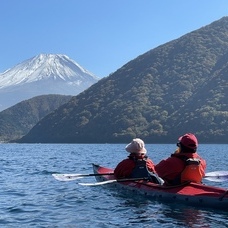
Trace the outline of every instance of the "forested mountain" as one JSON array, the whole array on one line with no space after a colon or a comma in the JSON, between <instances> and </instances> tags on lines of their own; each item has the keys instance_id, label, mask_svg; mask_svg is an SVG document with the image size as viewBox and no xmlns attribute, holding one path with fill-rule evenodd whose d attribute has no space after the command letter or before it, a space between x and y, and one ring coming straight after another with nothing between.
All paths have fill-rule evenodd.
<instances>
[{"instance_id":1,"label":"forested mountain","mask_svg":"<svg viewBox=\"0 0 228 228\"><path fill-rule=\"evenodd\" d=\"M228 65L227 61L228 53L228 17L225 17L208 25L142 54L119 69L108 77L104 78L79 95L74 97L67 103L40 121L20 142L59 143L108 143L127 142L135 137L140 137L148 143L162 143L175 142L180 135L187 132L192 132L196 134L200 143L228 143L228 100Z\"/></svg>"},{"instance_id":2,"label":"forested mountain","mask_svg":"<svg viewBox=\"0 0 228 228\"><path fill-rule=\"evenodd\" d=\"M31 128L45 116L59 107L70 100L71 96L57 95L45 95L39 96L21 102L1 112L0 113L0 142L8 141L20 138L24 135L28 133Z\"/></svg>"}]
</instances>

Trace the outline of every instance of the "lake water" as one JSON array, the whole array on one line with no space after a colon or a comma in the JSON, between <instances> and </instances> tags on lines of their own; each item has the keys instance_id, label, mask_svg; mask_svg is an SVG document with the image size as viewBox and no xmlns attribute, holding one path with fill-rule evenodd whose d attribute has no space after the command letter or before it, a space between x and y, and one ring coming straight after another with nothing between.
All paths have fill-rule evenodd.
<instances>
[{"instance_id":1,"label":"lake water","mask_svg":"<svg viewBox=\"0 0 228 228\"><path fill-rule=\"evenodd\" d=\"M1 159L0 163L1 169L0 181L1 185L0 216L0 227L73 227L82 228L97 227L101 228L106 227L202 227L228 227L228 211L222 211L210 209L202 209L183 205L163 203L156 201L152 201L148 200L142 196L137 196L126 194L122 191L118 192L105 186L90 187L77 185L77 181L67 182L60 182L55 180L51 175L53 173L93 173L91 163L95 163L114 168L119 161L123 159L128 155L124 148L125 144L0 144L0 149ZM221 170L227 170L228 154L228 145L199 145L199 152L207 161L207 172ZM176 149L175 145L152 145L150 144L146 146L150 158L156 163L160 160L170 155L170 153ZM228 188L228 182L221 183L205 182L207 184ZM80 182L95 182L94 176L80 179Z\"/></svg>"}]
</instances>

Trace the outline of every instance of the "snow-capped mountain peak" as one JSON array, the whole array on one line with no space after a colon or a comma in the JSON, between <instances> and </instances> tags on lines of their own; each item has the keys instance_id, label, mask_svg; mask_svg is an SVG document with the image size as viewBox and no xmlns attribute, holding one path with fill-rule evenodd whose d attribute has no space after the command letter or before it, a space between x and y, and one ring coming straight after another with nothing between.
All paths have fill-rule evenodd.
<instances>
[{"instance_id":1,"label":"snow-capped mountain peak","mask_svg":"<svg viewBox=\"0 0 228 228\"><path fill-rule=\"evenodd\" d=\"M12 68L0 74L0 111L13 105L23 100L29 99L36 96L40 95L51 94L72 95L73 96L78 94L86 89L99 80L99 78L95 76L65 55L57 54L41 54L19 64Z\"/></svg>"},{"instance_id":2,"label":"snow-capped mountain peak","mask_svg":"<svg viewBox=\"0 0 228 228\"><path fill-rule=\"evenodd\" d=\"M11 86L19 85L20 84L29 83L41 80L54 79L59 79L70 82L73 82L79 85L85 80L93 81L94 82L98 80L98 78L88 71L83 68L77 63L69 58L68 56L59 54L41 54L21 63L10 69L1 74L0 75L0 88Z\"/></svg>"}]
</instances>

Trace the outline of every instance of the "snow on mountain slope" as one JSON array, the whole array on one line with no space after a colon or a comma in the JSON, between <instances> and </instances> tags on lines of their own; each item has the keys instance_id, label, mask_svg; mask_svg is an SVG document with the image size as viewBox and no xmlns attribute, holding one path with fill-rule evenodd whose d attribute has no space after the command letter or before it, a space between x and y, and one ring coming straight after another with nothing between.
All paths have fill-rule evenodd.
<instances>
[{"instance_id":1,"label":"snow on mountain slope","mask_svg":"<svg viewBox=\"0 0 228 228\"><path fill-rule=\"evenodd\" d=\"M10 86L14 86L20 84L29 83L41 80L51 79L61 79L64 81L74 83L78 85L84 82L95 82L99 79L83 68L78 64L65 55L41 54L34 57L17 65L11 69L8 70L1 74L0 75L0 88L4 88Z\"/></svg>"},{"instance_id":2,"label":"snow on mountain slope","mask_svg":"<svg viewBox=\"0 0 228 228\"><path fill-rule=\"evenodd\" d=\"M51 94L76 95L83 91L99 80L99 78L83 68L77 63L65 55L56 54L41 54L21 63L10 69L0 74L0 111L17 103L23 100L31 98L38 95Z\"/></svg>"}]
</instances>

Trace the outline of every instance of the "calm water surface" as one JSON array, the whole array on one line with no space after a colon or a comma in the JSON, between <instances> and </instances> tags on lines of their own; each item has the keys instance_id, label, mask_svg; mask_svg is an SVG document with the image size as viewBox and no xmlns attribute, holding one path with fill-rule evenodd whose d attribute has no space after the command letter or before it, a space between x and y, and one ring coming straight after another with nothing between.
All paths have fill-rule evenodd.
<instances>
[{"instance_id":1,"label":"calm water surface","mask_svg":"<svg viewBox=\"0 0 228 228\"><path fill-rule=\"evenodd\" d=\"M150 201L142 196L129 195L124 192L118 192L106 186L88 187L78 185L77 181L67 182L60 182L55 180L51 175L53 173L92 173L92 168L91 163L96 163L114 168L117 163L127 156L123 144L35 144L0 144L0 150L1 158L0 162L1 170L0 181L1 185L0 196L1 194L0 213L0 227L76 227L80 228L89 227L172 227L228 227L228 211L221 211L210 209L202 209L175 204L167 204L155 201ZM200 145L199 152L207 161L207 172L219 170L227 170L228 154L228 145ZM175 145L147 145L148 154L152 160L156 163L163 158L169 156L171 152L175 150ZM207 184L228 188L228 182L221 183L205 182ZM95 182L93 176L79 180L86 182Z\"/></svg>"}]
</instances>

